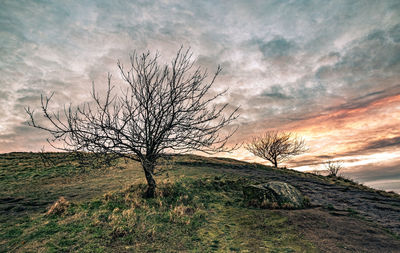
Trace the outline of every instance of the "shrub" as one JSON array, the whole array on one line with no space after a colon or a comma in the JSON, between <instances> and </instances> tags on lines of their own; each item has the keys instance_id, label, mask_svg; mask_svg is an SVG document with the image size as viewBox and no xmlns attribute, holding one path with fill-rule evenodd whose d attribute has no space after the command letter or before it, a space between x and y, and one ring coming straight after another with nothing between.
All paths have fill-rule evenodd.
<instances>
[{"instance_id":1,"label":"shrub","mask_svg":"<svg viewBox=\"0 0 400 253\"><path fill-rule=\"evenodd\" d=\"M325 167L328 172L328 176L338 176L339 171L343 169L343 165L341 161L329 161L325 163Z\"/></svg>"}]
</instances>

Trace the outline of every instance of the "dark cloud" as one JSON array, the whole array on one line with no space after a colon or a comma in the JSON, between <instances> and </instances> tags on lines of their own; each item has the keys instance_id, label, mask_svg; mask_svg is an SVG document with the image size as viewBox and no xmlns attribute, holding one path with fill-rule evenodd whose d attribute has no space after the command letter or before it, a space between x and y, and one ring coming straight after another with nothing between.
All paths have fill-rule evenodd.
<instances>
[{"instance_id":1,"label":"dark cloud","mask_svg":"<svg viewBox=\"0 0 400 253\"><path fill-rule=\"evenodd\" d=\"M394 43L388 37L394 32L392 27L388 31L380 30L375 30L367 34L363 37L352 42L340 53L335 52L331 52L319 58L318 62L322 65L316 69L314 73L306 73L295 81L271 86L262 92L262 96L278 98L295 98L289 104L281 104L282 110L288 118L305 118L317 115L323 112L341 109L360 108L368 105L384 97L400 93L399 73L400 67L399 63L400 57L400 44ZM295 115L291 115L292 108L296 108ZM340 105L337 105L337 100L341 101ZM313 108L310 112L309 108Z\"/></svg>"},{"instance_id":2,"label":"dark cloud","mask_svg":"<svg viewBox=\"0 0 400 253\"><path fill-rule=\"evenodd\" d=\"M382 139L370 142L363 147L362 150L362 151L371 150L382 149L387 148L400 147L400 136L398 137Z\"/></svg>"},{"instance_id":3,"label":"dark cloud","mask_svg":"<svg viewBox=\"0 0 400 253\"><path fill-rule=\"evenodd\" d=\"M400 84L395 84L394 86L384 87L386 88L382 91L380 86L379 86L374 89L381 89L376 91L359 96L358 97L356 96L346 102L343 103L338 106L330 107L326 108L326 111L336 111L344 109L358 109L365 108L369 106L373 103L387 97L391 97L391 96L400 94ZM344 117L347 115L343 114L342 116Z\"/></svg>"},{"instance_id":4,"label":"dark cloud","mask_svg":"<svg viewBox=\"0 0 400 253\"><path fill-rule=\"evenodd\" d=\"M394 27L389 30L389 35L392 40L397 43L400 43L400 24L396 24L398 25L392 26Z\"/></svg>"},{"instance_id":5,"label":"dark cloud","mask_svg":"<svg viewBox=\"0 0 400 253\"><path fill-rule=\"evenodd\" d=\"M91 81L95 81L100 90L104 88L107 72L113 74L115 84L120 86L121 80L115 64L118 59L126 63L132 50L142 51L148 49L160 52L163 61L168 62L181 45L191 46L199 65L213 72L219 63L224 69L216 83L215 90L230 89L225 101L235 106L241 105L241 117L238 124L242 125L235 140L239 141L259 130L271 128L283 128L287 125L343 110L366 108L376 102L400 92L400 5L399 1L246 1L126 1L86 0L82 2L60 1L6 1L0 1L0 116L2 120L0 124L0 150L28 150L38 144L43 136L40 132L31 133L22 123L28 119L23 110L25 106L39 107L40 94L56 92L53 106L56 110L66 103L78 104L88 100ZM374 145L380 149L390 149L390 142L374 140L365 143L372 146L352 153L372 152ZM348 119L346 113L335 115L337 121ZM361 137L354 136L354 141L362 141Z\"/></svg>"},{"instance_id":6,"label":"dark cloud","mask_svg":"<svg viewBox=\"0 0 400 253\"><path fill-rule=\"evenodd\" d=\"M291 41L286 39L282 37L276 37L268 41L266 41L259 39L254 39L250 42L257 45L259 49L262 53L264 57L268 59L269 58L280 57L289 56L297 52L298 47L294 41Z\"/></svg>"},{"instance_id":7,"label":"dark cloud","mask_svg":"<svg viewBox=\"0 0 400 253\"><path fill-rule=\"evenodd\" d=\"M268 97L274 99L279 99L277 100L284 99L288 99L293 98L293 97L286 95L282 87L278 85L273 85L275 86L272 86L268 89L263 91L261 94L261 96Z\"/></svg>"},{"instance_id":8,"label":"dark cloud","mask_svg":"<svg viewBox=\"0 0 400 253\"><path fill-rule=\"evenodd\" d=\"M350 170L345 171L345 175L349 176L352 178L357 178L361 182L365 182L379 180L391 180L395 179L400 180L399 168L400 170L400 161L393 161L391 162L382 164L378 164L373 166L359 166L354 168Z\"/></svg>"}]
</instances>

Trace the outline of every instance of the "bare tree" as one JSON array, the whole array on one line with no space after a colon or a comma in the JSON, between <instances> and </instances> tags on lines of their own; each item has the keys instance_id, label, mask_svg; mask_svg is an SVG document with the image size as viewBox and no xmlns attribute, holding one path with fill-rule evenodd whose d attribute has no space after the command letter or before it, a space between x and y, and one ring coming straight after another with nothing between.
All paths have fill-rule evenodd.
<instances>
[{"instance_id":1,"label":"bare tree","mask_svg":"<svg viewBox=\"0 0 400 253\"><path fill-rule=\"evenodd\" d=\"M340 161L327 161L324 165L325 168L328 172L328 176L334 176L336 177L338 175L339 171L343 169L343 163Z\"/></svg>"},{"instance_id":2,"label":"bare tree","mask_svg":"<svg viewBox=\"0 0 400 253\"><path fill-rule=\"evenodd\" d=\"M263 136L259 137L254 137L252 141L244 147L253 154L259 157L267 160L271 162L276 169L278 167L278 163L287 160L293 156L301 154L307 150L305 144L304 140L296 137L293 133L289 132L267 131Z\"/></svg>"},{"instance_id":3,"label":"bare tree","mask_svg":"<svg viewBox=\"0 0 400 253\"><path fill-rule=\"evenodd\" d=\"M227 140L236 130L229 131L221 137L219 133L222 128L228 125L238 117L237 108L230 113L226 112L228 104L218 105L214 104L218 98L225 94L227 90L213 95L209 94L210 89L221 70L220 66L213 76L207 82L208 71L194 66L191 50L185 50L181 47L170 64L159 64L159 53L153 55L149 52L141 54L133 53L130 57L130 64L128 71L119 60L118 66L126 88L119 93L114 92L114 87L111 83L111 74L108 75L108 87L104 97L100 97L93 86L91 96L93 101L76 107L64 106L63 112L50 112L48 106L52 96L46 97L41 96L41 110L50 127L40 124L35 121L34 111L28 107L26 110L30 117L29 125L47 131L53 136L48 142L52 144L59 141L65 143L61 149L71 151L83 151L106 154L112 154L139 161L143 168L148 185L147 196L154 197L156 183L153 177L157 159L167 152L183 152L196 151L211 152L227 151L226 144Z\"/></svg>"}]
</instances>

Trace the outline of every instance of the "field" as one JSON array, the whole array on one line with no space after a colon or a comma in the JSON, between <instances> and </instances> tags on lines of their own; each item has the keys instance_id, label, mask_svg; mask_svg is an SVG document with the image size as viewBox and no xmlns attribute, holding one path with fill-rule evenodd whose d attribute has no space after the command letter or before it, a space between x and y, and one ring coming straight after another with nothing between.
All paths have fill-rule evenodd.
<instances>
[{"instance_id":1,"label":"field","mask_svg":"<svg viewBox=\"0 0 400 253\"><path fill-rule=\"evenodd\" d=\"M341 178L329 178L283 169L275 169L258 164L251 164L229 159L203 157L190 155L170 157L159 162L159 173L155 176L158 183L157 198L147 200L141 196L145 188L144 176L138 163L121 159L111 166L91 166L94 157L86 155L84 164L78 163L75 156L58 153L39 154L35 153L11 153L0 155L0 231L0 252L7 252L299 252L396 252L400 247L400 199L398 195L374 190ZM251 208L243 203L242 185L269 180L279 180L288 182L299 188L311 201L312 207L302 210L275 210ZM65 212L59 215L46 215L47 208L62 196L70 203Z\"/></svg>"}]
</instances>

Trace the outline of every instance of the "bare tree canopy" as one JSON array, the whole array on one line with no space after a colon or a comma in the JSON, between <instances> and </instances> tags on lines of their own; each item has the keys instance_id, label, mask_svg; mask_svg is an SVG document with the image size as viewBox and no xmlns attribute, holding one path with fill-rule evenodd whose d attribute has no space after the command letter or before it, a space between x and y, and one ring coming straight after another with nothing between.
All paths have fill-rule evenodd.
<instances>
[{"instance_id":1,"label":"bare tree canopy","mask_svg":"<svg viewBox=\"0 0 400 253\"><path fill-rule=\"evenodd\" d=\"M259 137L254 137L252 141L245 146L247 150L254 154L254 155L269 161L277 168L279 163L288 159L296 155L299 155L307 150L303 139L296 137L292 132L267 131L263 136Z\"/></svg>"},{"instance_id":2,"label":"bare tree canopy","mask_svg":"<svg viewBox=\"0 0 400 253\"><path fill-rule=\"evenodd\" d=\"M339 170L340 172L343 168L343 162L341 161L337 161L329 160L331 161L327 161L324 165L325 168L328 173L328 176L334 177L338 176Z\"/></svg>"},{"instance_id":3,"label":"bare tree canopy","mask_svg":"<svg viewBox=\"0 0 400 253\"><path fill-rule=\"evenodd\" d=\"M153 196L156 185L153 175L157 159L167 151L186 152L195 150L206 152L226 151L225 146L228 139L235 131L234 130L223 136L219 135L220 130L229 124L238 117L237 109L230 113L226 113L227 104L221 105L215 105L216 99L224 95L226 90L211 96L209 92L221 70L220 66L210 80L206 81L208 75L207 71L195 66L190 49L185 50L181 47L170 64L159 64L159 54L152 55L149 51L140 55L135 52L131 55L129 69L125 68L121 62L117 64L126 87L119 93L115 92L115 87L111 82L111 74L108 75L108 87L103 97L97 93L94 84L91 95L92 101L76 107L69 106L64 108L63 112L50 112L48 106L52 96L46 97L41 96L41 110L50 126L38 124L35 120L34 111L29 108L25 109L30 117L30 125L48 132L54 137L49 142L63 141L64 145L61 149L71 151L83 151L99 153L109 153L127 157L141 162L148 184L148 197Z\"/></svg>"}]
</instances>

